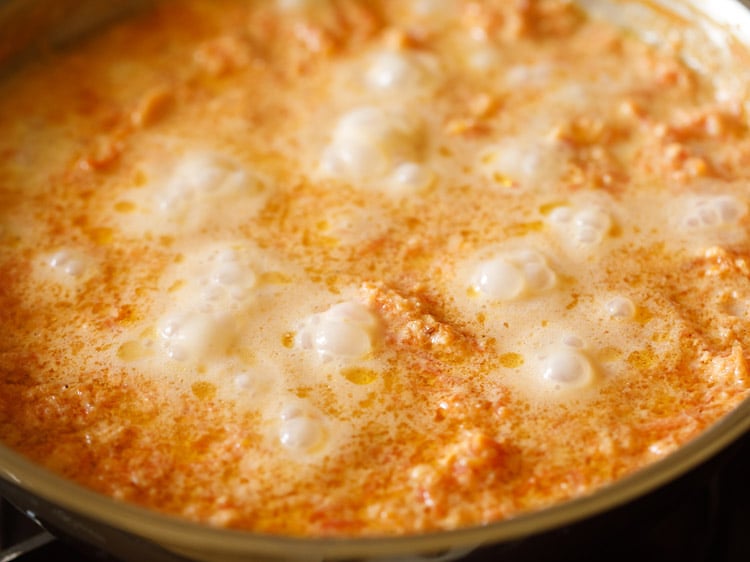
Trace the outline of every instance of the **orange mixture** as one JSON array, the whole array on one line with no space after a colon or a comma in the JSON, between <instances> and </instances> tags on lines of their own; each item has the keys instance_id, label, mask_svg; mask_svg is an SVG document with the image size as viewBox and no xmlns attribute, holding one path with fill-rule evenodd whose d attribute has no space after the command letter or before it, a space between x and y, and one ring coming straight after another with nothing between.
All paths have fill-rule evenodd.
<instances>
[{"instance_id":1,"label":"orange mixture","mask_svg":"<svg viewBox=\"0 0 750 562\"><path fill-rule=\"evenodd\" d=\"M744 96L685 62L672 43L650 45L566 1L195 1L165 3L15 72L0 84L0 428L1 441L62 475L115 498L219 526L296 536L404 534L492 522L589 493L670 453L734 408L750 393L746 360L750 343L750 139Z\"/></svg>"}]
</instances>

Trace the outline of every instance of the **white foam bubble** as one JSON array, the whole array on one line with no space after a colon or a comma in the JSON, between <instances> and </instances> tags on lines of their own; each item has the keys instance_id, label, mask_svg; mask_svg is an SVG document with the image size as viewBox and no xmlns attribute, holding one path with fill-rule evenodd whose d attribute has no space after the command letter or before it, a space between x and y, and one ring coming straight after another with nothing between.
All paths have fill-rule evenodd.
<instances>
[{"instance_id":1,"label":"white foam bubble","mask_svg":"<svg viewBox=\"0 0 750 562\"><path fill-rule=\"evenodd\" d=\"M86 272L88 259L83 255L68 249L62 249L49 256L46 261L50 268L71 277L80 277Z\"/></svg>"},{"instance_id":2,"label":"white foam bubble","mask_svg":"<svg viewBox=\"0 0 750 562\"><path fill-rule=\"evenodd\" d=\"M526 283L523 271L504 257L500 256L483 262L478 267L473 280L473 287L481 293L491 298L499 300L512 300L519 296L524 289Z\"/></svg>"},{"instance_id":3,"label":"white foam bubble","mask_svg":"<svg viewBox=\"0 0 750 562\"><path fill-rule=\"evenodd\" d=\"M577 388L585 386L591 383L593 379L594 371L590 361L582 352L571 349L560 349L549 354L544 360L542 364L542 378L560 388Z\"/></svg>"},{"instance_id":4,"label":"white foam bubble","mask_svg":"<svg viewBox=\"0 0 750 562\"><path fill-rule=\"evenodd\" d=\"M479 152L478 165L480 172L493 183L503 187L537 188L557 182L565 169L566 157L563 148L548 141L535 138L517 137L486 147Z\"/></svg>"},{"instance_id":5,"label":"white foam bubble","mask_svg":"<svg viewBox=\"0 0 750 562\"><path fill-rule=\"evenodd\" d=\"M276 4L279 9L283 11L298 12L305 12L317 7L327 4L329 0L276 0Z\"/></svg>"},{"instance_id":6,"label":"white foam bubble","mask_svg":"<svg viewBox=\"0 0 750 562\"><path fill-rule=\"evenodd\" d=\"M593 246L599 244L606 238L612 227L612 219L608 212L598 204L581 204L576 206L561 206L554 209L549 215L548 220L555 229L562 233L567 241L583 246Z\"/></svg>"},{"instance_id":7,"label":"white foam bubble","mask_svg":"<svg viewBox=\"0 0 750 562\"><path fill-rule=\"evenodd\" d=\"M243 336L248 325L257 321L254 316L262 307L262 295L274 295L280 285L265 280L269 274L285 278L286 272L293 276L289 266L255 247L224 242L213 242L202 246L191 247L189 253L183 254L163 273L159 284L161 290L155 314L160 319L156 325L162 346L167 356L178 361L219 363L223 355L229 354L233 343Z\"/></svg>"},{"instance_id":8,"label":"white foam bubble","mask_svg":"<svg viewBox=\"0 0 750 562\"><path fill-rule=\"evenodd\" d=\"M238 335L235 324L230 316L222 314L206 313L193 310L178 310L169 312L160 319L157 328L165 354L176 361L201 361L213 356L221 356L225 354L228 348Z\"/></svg>"},{"instance_id":9,"label":"white foam bubble","mask_svg":"<svg viewBox=\"0 0 750 562\"><path fill-rule=\"evenodd\" d=\"M469 67L475 71L484 72L491 71L499 67L501 58L499 51L493 46L485 43L481 43L471 47L466 57L466 61Z\"/></svg>"},{"instance_id":10,"label":"white foam bubble","mask_svg":"<svg viewBox=\"0 0 750 562\"><path fill-rule=\"evenodd\" d=\"M421 18L425 18L431 22L445 21L457 15L458 10L456 0L410 0L408 3L409 10L412 14Z\"/></svg>"},{"instance_id":11,"label":"white foam bubble","mask_svg":"<svg viewBox=\"0 0 750 562\"><path fill-rule=\"evenodd\" d=\"M547 290L555 286L557 278L556 274L549 266L545 257L535 250L527 249L523 249L510 252L502 253L481 261L475 268L471 280L471 287L479 293L493 300L505 301L514 300L524 296L534 295Z\"/></svg>"},{"instance_id":12,"label":"white foam bubble","mask_svg":"<svg viewBox=\"0 0 750 562\"><path fill-rule=\"evenodd\" d=\"M282 376L278 368L266 363L260 363L252 366L247 366L240 370L235 372L233 379L234 387L239 396L243 396L256 400L264 400L269 396L273 394Z\"/></svg>"},{"instance_id":13,"label":"white foam bubble","mask_svg":"<svg viewBox=\"0 0 750 562\"><path fill-rule=\"evenodd\" d=\"M380 92L388 92L400 95L406 95L418 92L435 85L437 73L437 61L431 56L403 51L381 51L372 56L365 74L365 82L373 90Z\"/></svg>"},{"instance_id":14,"label":"white foam bubble","mask_svg":"<svg viewBox=\"0 0 750 562\"><path fill-rule=\"evenodd\" d=\"M326 419L321 413L305 404L294 401L290 401L284 405L279 415L278 436L279 442L291 453L299 456L299 460L305 460L306 456L320 452L325 446L329 438Z\"/></svg>"},{"instance_id":15,"label":"white foam bubble","mask_svg":"<svg viewBox=\"0 0 750 562\"><path fill-rule=\"evenodd\" d=\"M732 195L715 195L711 196L690 196L683 202L684 208L682 226L688 230L707 230L716 229L737 224L740 219L747 213L747 204Z\"/></svg>"},{"instance_id":16,"label":"white foam bubble","mask_svg":"<svg viewBox=\"0 0 750 562\"><path fill-rule=\"evenodd\" d=\"M531 65L516 65L509 68L504 74L506 83L513 88L526 87L541 88L549 85L554 75L554 70L552 66L548 64L535 64Z\"/></svg>"},{"instance_id":17,"label":"white foam bubble","mask_svg":"<svg viewBox=\"0 0 750 562\"><path fill-rule=\"evenodd\" d=\"M620 318L625 319L634 318L636 310L634 303L629 298L621 296L615 296L605 304L605 308L609 316L613 318Z\"/></svg>"},{"instance_id":18,"label":"white foam bubble","mask_svg":"<svg viewBox=\"0 0 750 562\"><path fill-rule=\"evenodd\" d=\"M579 349L584 347L584 343L582 339L576 335L570 334L566 334L562 339L562 343L567 346L573 348Z\"/></svg>"},{"instance_id":19,"label":"white foam bubble","mask_svg":"<svg viewBox=\"0 0 750 562\"><path fill-rule=\"evenodd\" d=\"M378 319L368 308L358 302L344 302L334 305L322 313L314 314L304 320L295 337L295 344L297 348L314 350L321 358L328 359L333 357L354 358L362 358L373 351L378 325Z\"/></svg>"},{"instance_id":20,"label":"white foam bubble","mask_svg":"<svg viewBox=\"0 0 750 562\"><path fill-rule=\"evenodd\" d=\"M430 187L434 180L435 175L429 167L423 164L415 162L404 162L396 167L389 179L390 184L393 192L404 195L416 193Z\"/></svg>"},{"instance_id":21,"label":"white foam bubble","mask_svg":"<svg viewBox=\"0 0 750 562\"><path fill-rule=\"evenodd\" d=\"M326 148L321 160L321 170L328 176L345 179L349 178L359 180L372 176L378 177L386 174L390 165L388 156L379 146L362 141L355 141L351 143L338 142Z\"/></svg>"},{"instance_id":22,"label":"white foam bubble","mask_svg":"<svg viewBox=\"0 0 750 562\"><path fill-rule=\"evenodd\" d=\"M279 432L279 440L282 445L293 453L310 453L321 445L325 435L324 428L322 422L316 419L302 416L283 420L280 425Z\"/></svg>"},{"instance_id":23,"label":"white foam bubble","mask_svg":"<svg viewBox=\"0 0 750 562\"><path fill-rule=\"evenodd\" d=\"M252 298L257 281L257 276L247 259L242 259L238 252L229 250L207 256L203 264L205 273L197 278L197 282L201 289L201 295L207 309L225 307L234 303L245 302Z\"/></svg>"},{"instance_id":24,"label":"white foam bubble","mask_svg":"<svg viewBox=\"0 0 750 562\"><path fill-rule=\"evenodd\" d=\"M260 182L250 176L238 163L223 155L211 152L189 152L175 163L167 179L157 191L157 204L159 209L166 214L178 214L186 212L195 205L200 205L205 199L245 191L258 191Z\"/></svg>"},{"instance_id":25,"label":"white foam bubble","mask_svg":"<svg viewBox=\"0 0 750 562\"><path fill-rule=\"evenodd\" d=\"M324 151L320 163L320 170L324 175L357 182L360 185L372 185L371 179L381 179L394 172L399 164L414 161L418 137L418 128L412 120L399 112L393 112L377 107L362 107L351 111L340 118L334 130L331 141Z\"/></svg>"}]
</instances>

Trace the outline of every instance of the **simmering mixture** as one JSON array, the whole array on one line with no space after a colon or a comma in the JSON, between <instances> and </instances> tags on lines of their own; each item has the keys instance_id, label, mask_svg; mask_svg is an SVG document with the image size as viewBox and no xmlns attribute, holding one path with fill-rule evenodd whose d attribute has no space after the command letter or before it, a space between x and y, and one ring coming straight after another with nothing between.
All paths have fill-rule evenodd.
<instances>
[{"instance_id":1,"label":"simmering mixture","mask_svg":"<svg viewBox=\"0 0 750 562\"><path fill-rule=\"evenodd\" d=\"M747 359L750 348L750 142L745 98L731 83L681 56L677 37L650 44L564 0L195 1L165 3L5 76L0 91L0 440L65 477L116 498L217 526L306 536L403 534L489 523L589 493L665 456L733 409L750 393Z\"/></svg>"}]
</instances>

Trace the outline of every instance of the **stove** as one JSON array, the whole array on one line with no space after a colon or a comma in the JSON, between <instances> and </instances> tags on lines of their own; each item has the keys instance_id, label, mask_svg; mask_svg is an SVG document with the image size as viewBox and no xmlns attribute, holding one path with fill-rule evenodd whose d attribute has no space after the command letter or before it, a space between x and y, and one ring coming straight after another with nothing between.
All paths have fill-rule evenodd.
<instances>
[{"instance_id":1,"label":"stove","mask_svg":"<svg viewBox=\"0 0 750 562\"><path fill-rule=\"evenodd\" d=\"M626 505L569 526L514 542L480 549L468 554L461 562L507 561L512 562L550 562L566 560L649 560L689 562L746 562L750 560L750 433L707 462L666 486ZM0 500L0 562L37 562L69 558L82 561L115 562L134 559L151 562L148 556L138 558L125 551L112 555L93 549L72 537L56 536L54 530L46 530L33 514L22 513L6 500Z\"/></svg>"}]
</instances>

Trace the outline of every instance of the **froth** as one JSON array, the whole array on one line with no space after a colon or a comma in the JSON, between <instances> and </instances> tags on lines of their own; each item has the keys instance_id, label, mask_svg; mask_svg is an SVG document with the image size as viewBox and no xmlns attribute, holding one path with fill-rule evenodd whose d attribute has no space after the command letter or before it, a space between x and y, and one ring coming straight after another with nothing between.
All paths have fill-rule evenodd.
<instances>
[{"instance_id":1,"label":"froth","mask_svg":"<svg viewBox=\"0 0 750 562\"><path fill-rule=\"evenodd\" d=\"M556 387L575 388L579 388L591 384L594 372L590 361L582 352L571 349L560 349L552 352L543 359L541 376L548 382L552 384Z\"/></svg>"},{"instance_id":2,"label":"froth","mask_svg":"<svg viewBox=\"0 0 750 562\"><path fill-rule=\"evenodd\" d=\"M732 195L715 195L711 196L694 196L686 198L684 202L684 212L682 220L683 228L689 231L714 230L734 225L747 213L747 206L745 202Z\"/></svg>"},{"instance_id":3,"label":"froth","mask_svg":"<svg viewBox=\"0 0 750 562\"><path fill-rule=\"evenodd\" d=\"M264 203L267 195L266 185L269 180L228 154L211 149L184 149L176 145L172 151L185 151L180 155L161 162L150 161L143 164L146 185L134 188L131 195L135 210L118 218L124 232L136 234L146 232L163 233L182 232L203 228L209 228L254 216ZM216 209L222 209L222 223L217 220Z\"/></svg>"},{"instance_id":4,"label":"froth","mask_svg":"<svg viewBox=\"0 0 750 562\"><path fill-rule=\"evenodd\" d=\"M339 358L362 358L367 356L373 349L377 335L378 323L377 317L365 306L356 302L344 302L335 305L321 313L315 314L305 319L298 331L295 340L295 345L302 349L313 349L322 359Z\"/></svg>"},{"instance_id":5,"label":"froth","mask_svg":"<svg viewBox=\"0 0 750 562\"><path fill-rule=\"evenodd\" d=\"M525 296L531 296L549 290L555 285L557 277L544 256L534 249L521 249L503 253L481 261L475 268L471 280L471 288L481 295L493 300L504 301L513 300Z\"/></svg>"},{"instance_id":6,"label":"froth","mask_svg":"<svg viewBox=\"0 0 750 562\"><path fill-rule=\"evenodd\" d=\"M438 75L437 62L434 58L425 54L403 51L381 51L372 55L365 74L365 84L376 92L390 93L401 96L419 93L436 85Z\"/></svg>"},{"instance_id":7,"label":"froth","mask_svg":"<svg viewBox=\"0 0 750 562\"><path fill-rule=\"evenodd\" d=\"M320 162L320 171L325 176L353 182L358 186L374 187L382 184L384 179L397 172L399 165L416 161L419 138L419 124L401 112L388 110L375 106L356 108L342 116L335 126L330 144L325 149Z\"/></svg>"},{"instance_id":8,"label":"froth","mask_svg":"<svg viewBox=\"0 0 750 562\"><path fill-rule=\"evenodd\" d=\"M549 215L549 219L554 228L562 234L569 243L585 247L592 247L601 243L610 232L612 225L612 220L610 215L602 206L594 204L574 206L561 206L554 209Z\"/></svg>"},{"instance_id":9,"label":"froth","mask_svg":"<svg viewBox=\"0 0 750 562\"><path fill-rule=\"evenodd\" d=\"M546 139L539 139L532 136L511 138L507 139L500 143L486 147L480 151L478 159L479 170L492 184L503 188L516 187L523 189L539 189L545 186L552 185L559 180L565 170L567 158L562 147Z\"/></svg>"}]
</instances>

